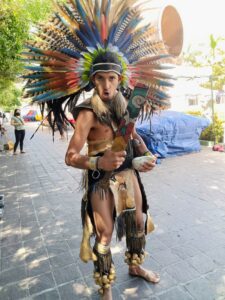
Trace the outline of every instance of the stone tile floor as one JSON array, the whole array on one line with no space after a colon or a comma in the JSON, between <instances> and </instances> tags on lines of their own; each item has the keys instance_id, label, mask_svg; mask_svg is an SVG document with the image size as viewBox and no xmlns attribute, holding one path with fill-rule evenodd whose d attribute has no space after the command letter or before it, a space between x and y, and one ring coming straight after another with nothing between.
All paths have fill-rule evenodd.
<instances>
[{"instance_id":1,"label":"stone tile floor","mask_svg":"<svg viewBox=\"0 0 225 300\"><path fill-rule=\"evenodd\" d=\"M0 223L0 300L13 299L11 300L25 299L46 300L98 299L97 288L92 281L92 263L84 264L79 259L79 246L81 238L80 203L82 193L79 189L80 183L81 171L67 167L63 161L68 143L67 139L62 141L56 133L54 144L48 128L41 129L32 140L28 140L36 128L31 124L27 126L25 146L26 154L14 156L9 152L0 152L0 194L5 194L5 209L4 216ZM131 278L127 273L127 268L123 260L125 242L118 243L113 237L112 250L117 272L117 280L113 288L113 299L191 300L225 300L225 153L212 152L210 148L203 148L201 152L167 159L158 164L154 171L142 176L149 200L152 215L157 229L147 239L146 249L149 254L144 265L161 273L161 282L155 286L137 278ZM13 137L10 126L8 127L11 137ZM73 134L69 130L69 137Z\"/></svg>"}]
</instances>

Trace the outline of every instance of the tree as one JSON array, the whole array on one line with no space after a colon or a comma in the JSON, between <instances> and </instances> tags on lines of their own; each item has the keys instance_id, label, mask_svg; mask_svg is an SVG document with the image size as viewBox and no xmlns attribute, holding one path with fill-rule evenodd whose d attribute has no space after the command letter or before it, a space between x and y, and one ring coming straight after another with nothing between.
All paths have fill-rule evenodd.
<instances>
[{"instance_id":1,"label":"tree","mask_svg":"<svg viewBox=\"0 0 225 300\"><path fill-rule=\"evenodd\" d=\"M225 83L225 39L221 37L216 38L212 35L210 35L209 47L206 53L200 50L194 51L189 47L187 51L184 55L184 61L191 65L195 67L210 67L211 69L212 85L212 90L222 90ZM201 85L202 87L211 88L211 79L209 78L207 82Z\"/></svg>"},{"instance_id":2,"label":"tree","mask_svg":"<svg viewBox=\"0 0 225 300\"><path fill-rule=\"evenodd\" d=\"M202 140L214 141L216 144L222 142L223 140L224 129L223 128L223 122L219 119L217 114L215 114L214 117L214 123L211 123L207 128L202 131L200 138Z\"/></svg>"},{"instance_id":3,"label":"tree","mask_svg":"<svg viewBox=\"0 0 225 300\"><path fill-rule=\"evenodd\" d=\"M211 99L208 103L211 105L212 115L212 123L206 131L205 137L209 137L214 139L214 144L221 140L221 133L223 130L222 121L219 120L217 115L215 115L214 111L214 107L213 90L223 90L223 86L225 85L225 52L224 43L225 39L220 37L216 38L212 35L210 35L210 40L209 47L207 53L204 53L200 51L191 52L189 47L189 51L184 55L184 60L190 64L195 67L210 67L212 73L208 77L208 81L200 86L211 89Z\"/></svg>"},{"instance_id":4,"label":"tree","mask_svg":"<svg viewBox=\"0 0 225 300\"><path fill-rule=\"evenodd\" d=\"M28 36L28 28L29 30L28 24L24 22L23 18L19 14L18 12L13 11L8 7L3 5L0 9L1 22L0 23L0 77L3 81L4 77L7 80L14 80L17 74L20 69L20 63L17 58L18 53L20 52L23 46L23 42Z\"/></svg>"},{"instance_id":5,"label":"tree","mask_svg":"<svg viewBox=\"0 0 225 300\"><path fill-rule=\"evenodd\" d=\"M7 85L8 86L3 89L0 89L0 99L1 105L3 108L5 112L9 112L13 109L20 106L21 104L21 100L20 102L21 96L21 89L17 88L16 87L13 83L12 81L9 81Z\"/></svg>"},{"instance_id":6,"label":"tree","mask_svg":"<svg viewBox=\"0 0 225 300\"><path fill-rule=\"evenodd\" d=\"M52 2L48 0L2 0L0 8L0 106L4 109L9 109L10 105L15 106L14 104L20 103L18 99L19 95L21 95L20 88L13 86L18 80L18 75L23 71L23 64L19 59L19 54L22 50L25 42L30 36L30 28L37 22L42 21L48 17L52 9Z\"/></svg>"}]
</instances>

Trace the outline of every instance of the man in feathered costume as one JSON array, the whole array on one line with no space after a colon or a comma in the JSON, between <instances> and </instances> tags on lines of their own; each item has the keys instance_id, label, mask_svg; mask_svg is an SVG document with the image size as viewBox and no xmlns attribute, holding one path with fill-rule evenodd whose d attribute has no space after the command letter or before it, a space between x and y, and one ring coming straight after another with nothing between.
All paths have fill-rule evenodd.
<instances>
[{"instance_id":1,"label":"man in feathered costume","mask_svg":"<svg viewBox=\"0 0 225 300\"><path fill-rule=\"evenodd\" d=\"M138 173L132 166L132 161L134 157L134 146L137 154L146 156L150 154L141 138L133 128L126 150L116 151L112 149L115 136L126 109L127 102L120 91L118 91L121 80L121 66L116 54L107 52L98 57L93 63L91 79L95 87L94 95L85 102L74 108L73 112L76 118L76 129L70 142L66 156L66 163L74 167L88 170L85 179L85 188L86 192L82 201L82 211L84 227L84 235L80 255L83 260L93 259L95 268L94 275L97 284L101 286L100 292L109 294L110 284L115 280L115 274L110 247L116 213L117 217L117 235L120 240L125 232L127 244L126 261L129 265L129 273L133 275L142 276L147 280L153 282L159 282L158 275L139 267L144 259L145 233L145 228L143 218L143 213L147 214L147 201ZM156 158L152 156L152 161L145 162L138 167L139 171L147 172L154 167ZM89 248L89 238L94 231L96 238L93 250ZM79 154L87 140L89 154L83 155Z\"/></svg>"},{"instance_id":2,"label":"man in feathered costume","mask_svg":"<svg viewBox=\"0 0 225 300\"><path fill-rule=\"evenodd\" d=\"M140 113L147 118L156 110L169 108L169 98L165 91L170 85L170 76L158 70L165 68L159 63L168 57L163 42L153 39L154 27L140 24L142 20L141 14L145 7L145 1L126 0L122 1L98 0L71 0L64 4L56 4L56 13L49 23L40 26L37 40L27 43L28 52L22 54L30 64L26 68L30 71L23 77L27 79L26 92L35 102L47 104L50 110L49 117L54 114L54 124L63 124L66 118L62 105L68 105L76 120L76 127L65 157L67 165L85 170L84 181L85 192L82 201L83 238L81 243L80 256L83 261L93 260L95 283L101 286L99 292L103 295L103 299L111 299L111 285L116 276L110 246L114 225L119 239L126 235L127 250L124 258L129 267L129 275L142 277L150 282L156 283L160 280L158 274L141 268L145 255L145 235L154 229L148 210L147 200L139 173L153 170L157 158L151 154L135 129L135 122ZM81 92L93 90L93 96L77 106L77 101ZM86 142L88 150L86 154L80 154ZM95 242L92 249L90 239L94 234Z\"/></svg>"}]
</instances>

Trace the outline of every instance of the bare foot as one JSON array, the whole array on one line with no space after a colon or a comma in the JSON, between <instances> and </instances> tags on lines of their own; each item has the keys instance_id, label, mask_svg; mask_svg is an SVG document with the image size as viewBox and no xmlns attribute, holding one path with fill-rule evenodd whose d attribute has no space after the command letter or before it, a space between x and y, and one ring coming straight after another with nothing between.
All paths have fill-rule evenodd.
<instances>
[{"instance_id":1,"label":"bare foot","mask_svg":"<svg viewBox=\"0 0 225 300\"><path fill-rule=\"evenodd\" d=\"M101 300L112 300L112 292L111 287L107 289L104 289L104 292L101 298Z\"/></svg>"},{"instance_id":2,"label":"bare foot","mask_svg":"<svg viewBox=\"0 0 225 300\"><path fill-rule=\"evenodd\" d=\"M150 282L154 283L158 283L160 280L160 275L150 270L147 270L143 268L140 266L130 266L129 269L129 274L132 276L136 276L141 277L147 281Z\"/></svg>"}]
</instances>

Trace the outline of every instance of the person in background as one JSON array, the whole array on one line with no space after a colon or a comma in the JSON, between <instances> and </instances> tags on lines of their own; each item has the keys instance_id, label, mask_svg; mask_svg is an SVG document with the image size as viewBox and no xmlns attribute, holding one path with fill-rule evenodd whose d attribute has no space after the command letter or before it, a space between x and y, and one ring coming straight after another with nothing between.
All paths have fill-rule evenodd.
<instances>
[{"instance_id":1,"label":"person in background","mask_svg":"<svg viewBox=\"0 0 225 300\"><path fill-rule=\"evenodd\" d=\"M4 119L3 115L4 115L1 111L0 113L0 126L3 125L3 121Z\"/></svg>"},{"instance_id":2,"label":"person in background","mask_svg":"<svg viewBox=\"0 0 225 300\"><path fill-rule=\"evenodd\" d=\"M0 122L0 151L1 153L4 149L4 144L5 140L6 130Z\"/></svg>"},{"instance_id":3,"label":"person in background","mask_svg":"<svg viewBox=\"0 0 225 300\"><path fill-rule=\"evenodd\" d=\"M25 153L25 151L23 149L23 144L25 136L25 125L23 120L21 116L21 112L20 109L16 109L15 108L13 117L11 119L11 125L14 126L15 130L15 141L13 154L15 155L17 154L16 150L17 150L18 145L20 145L20 153Z\"/></svg>"}]
</instances>

